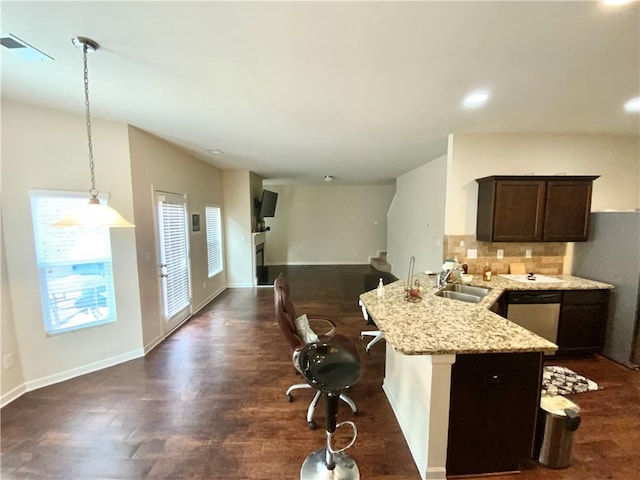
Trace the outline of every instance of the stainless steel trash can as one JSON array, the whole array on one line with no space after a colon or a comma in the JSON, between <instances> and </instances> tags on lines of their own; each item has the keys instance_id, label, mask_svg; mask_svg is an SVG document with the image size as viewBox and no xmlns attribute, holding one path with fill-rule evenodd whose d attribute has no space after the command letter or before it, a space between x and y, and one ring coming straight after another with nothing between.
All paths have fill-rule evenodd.
<instances>
[{"instance_id":1,"label":"stainless steel trash can","mask_svg":"<svg viewBox=\"0 0 640 480\"><path fill-rule=\"evenodd\" d=\"M565 468L571 465L574 439L574 432L578 429L581 419L579 406L562 396L544 396L541 398L536 439L536 449L537 461L542 465L550 468L559 469Z\"/></svg>"}]
</instances>

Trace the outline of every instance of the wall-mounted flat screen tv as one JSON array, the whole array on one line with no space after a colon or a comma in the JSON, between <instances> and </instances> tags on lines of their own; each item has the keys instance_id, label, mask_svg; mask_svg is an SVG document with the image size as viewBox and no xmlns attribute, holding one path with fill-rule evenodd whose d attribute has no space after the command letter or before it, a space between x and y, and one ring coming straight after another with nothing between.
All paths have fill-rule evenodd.
<instances>
[{"instance_id":1,"label":"wall-mounted flat screen tv","mask_svg":"<svg viewBox=\"0 0 640 480\"><path fill-rule=\"evenodd\" d=\"M278 195L278 193L267 190L263 190L262 195L262 199L260 205L259 213L258 218L275 217L276 206Z\"/></svg>"}]
</instances>

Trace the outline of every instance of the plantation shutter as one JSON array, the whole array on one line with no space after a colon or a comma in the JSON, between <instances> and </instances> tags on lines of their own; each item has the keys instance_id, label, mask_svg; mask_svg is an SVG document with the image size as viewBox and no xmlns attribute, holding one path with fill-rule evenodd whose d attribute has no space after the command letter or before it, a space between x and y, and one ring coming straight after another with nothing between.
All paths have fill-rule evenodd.
<instances>
[{"instance_id":1,"label":"plantation shutter","mask_svg":"<svg viewBox=\"0 0 640 480\"><path fill-rule=\"evenodd\" d=\"M205 209L207 242L208 266L208 274L209 278L221 272L223 268L222 257L221 224L220 208L213 206L206 206Z\"/></svg>"},{"instance_id":2,"label":"plantation shutter","mask_svg":"<svg viewBox=\"0 0 640 480\"><path fill-rule=\"evenodd\" d=\"M166 285L165 312L166 317L170 318L190 304L189 271L188 259L187 226L186 204L183 198L178 196L165 195L161 197L160 219L162 238L162 253Z\"/></svg>"}]
</instances>

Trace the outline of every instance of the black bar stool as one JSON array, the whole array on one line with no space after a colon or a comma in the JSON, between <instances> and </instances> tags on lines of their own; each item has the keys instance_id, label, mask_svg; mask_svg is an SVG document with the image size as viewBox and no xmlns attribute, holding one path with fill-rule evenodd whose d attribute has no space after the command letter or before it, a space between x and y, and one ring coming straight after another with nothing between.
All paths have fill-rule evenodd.
<instances>
[{"instance_id":1,"label":"black bar stool","mask_svg":"<svg viewBox=\"0 0 640 480\"><path fill-rule=\"evenodd\" d=\"M299 360L302 375L308 383L321 392L324 399L326 426L326 447L316 451L309 455L304 462L301 469L301 480L333 479L338 480L360 480L359 470L355 461L344 452L356 442L357 430L355 424L350 421L337 423L337 416L340 392L354 385L359 379L361 371L361 365L356 351L348 345L330 342L326 343L317 342L308 345L301 350ZM334 449L332 443L332 437L336 430L345 424L352 427L353 437L347 446L339 449Z\"/></svg>"}]
</instances>

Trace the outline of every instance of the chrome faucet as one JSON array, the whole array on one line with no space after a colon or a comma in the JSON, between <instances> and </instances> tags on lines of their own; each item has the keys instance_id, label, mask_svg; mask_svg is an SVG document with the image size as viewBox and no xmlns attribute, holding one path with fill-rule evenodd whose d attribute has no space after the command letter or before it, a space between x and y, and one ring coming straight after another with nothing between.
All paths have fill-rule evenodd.
<instances>
[{"instance_id":1,"label":"chrome faucet","mask_svg":"<svg viewBox=\"0 0 640 480\"><path fill-rule=\"evenodd\" d=\"M453 277L453 270L443 270L437 275L436 280L436 287L438 288L444 285L448 282L452 281L450 277Z\"/></svg>"}]
</instances>

